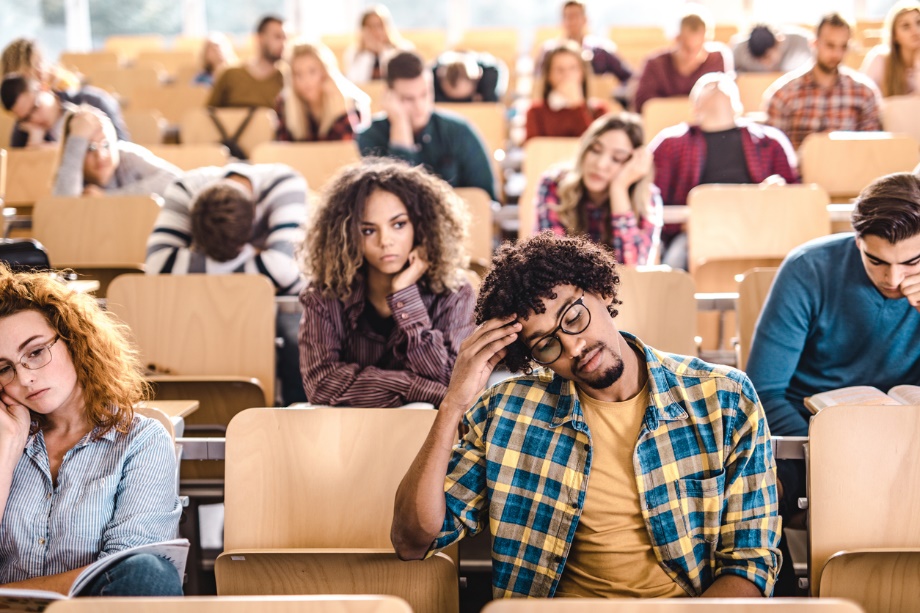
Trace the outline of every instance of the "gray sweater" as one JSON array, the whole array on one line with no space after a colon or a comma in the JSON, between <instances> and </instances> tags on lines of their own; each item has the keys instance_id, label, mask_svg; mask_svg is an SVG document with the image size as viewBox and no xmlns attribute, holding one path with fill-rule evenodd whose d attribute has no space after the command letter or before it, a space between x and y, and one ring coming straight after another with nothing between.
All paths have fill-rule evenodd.
<instances>
[{"instance_id":1,"label":"gray sweater","mask_svg":"<svg viewBox=\"0 0 920 613\"><path fill-rule=\"evenodd\" d=\"M155 156L148 149L136 144L120 140L116 144L120 157L120 162L110 182L103 187L106 194L115 195L162 195L168 186L178 179L183 172L172 164ZM88 138L77 136L71 136L66 141L53 189L53 196L81 196L84 188L83 167L89 144Z\"/></svg>"}]
</instances>

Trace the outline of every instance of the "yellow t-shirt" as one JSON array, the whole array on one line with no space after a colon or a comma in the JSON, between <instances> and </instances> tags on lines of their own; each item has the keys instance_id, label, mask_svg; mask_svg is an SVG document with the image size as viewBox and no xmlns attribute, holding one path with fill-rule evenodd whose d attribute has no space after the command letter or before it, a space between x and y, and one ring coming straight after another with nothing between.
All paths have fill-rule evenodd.
<instances>
[{"instance_id":1,"label":"yellow t-shirt","mask_svg":"<svg viewBox=\"0 0 920 613\"><path fill-rule=\"evenodd\" d=\"M637 396L622 402L604 402L589 397L579 390L579 399L591 434L593 455L583 509L555 597L645 598L688 596L687 592L671 579L659 565L652 548L649 534L641 513L633 460L636 444L644 415L649 402L648 383Z\"/></svg>"}]
</instances>

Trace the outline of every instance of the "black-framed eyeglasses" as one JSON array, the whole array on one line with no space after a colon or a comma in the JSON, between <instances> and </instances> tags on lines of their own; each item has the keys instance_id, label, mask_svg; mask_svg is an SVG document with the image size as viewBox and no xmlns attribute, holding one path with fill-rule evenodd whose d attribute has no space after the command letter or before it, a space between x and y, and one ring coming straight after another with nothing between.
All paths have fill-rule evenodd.
<instances>
[{"instance_id":1,"label":"black-framed eyeglasses","mask_svg":"<svg viewBox=\"0 0 920 613\"><path fill-rule=\"evenodd\" d=\"M581 297L568 306L563 313L558 325L548 334L542 337L530 347L531 358L537 363L544 366L554 363L562 354L562 344L557 334L560 330L564 334L572 335L579 334L585 331L591 322L591 313L583 301L584 292Z\"/></svg>"},{"instance_id":2,"label":"black-framed eyeglasses","mask_svg":"<svg viewBox=\"0 0 920 613\"><path fill-rule=\"evenodd\" d=\"M42 368L50 363L52 359L52 353L51 349L60 337L56 335L53 340L48 343L29 349L26 354L20 357L19 364L23 367L29 370L37 370ZM5 386L14 380L16 372L16 367L11 363L0 365L0 385Z\"/></svg>"}]
</instances>

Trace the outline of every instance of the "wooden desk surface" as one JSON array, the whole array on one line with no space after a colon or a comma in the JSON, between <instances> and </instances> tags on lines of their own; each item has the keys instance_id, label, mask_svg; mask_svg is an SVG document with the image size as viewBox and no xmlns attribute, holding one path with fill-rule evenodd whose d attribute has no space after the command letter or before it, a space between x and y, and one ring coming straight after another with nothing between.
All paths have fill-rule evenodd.
<instances>
[{"instance_id":1,"label":"wooden desk surface","mask_svg":"<svg viewBox=\"0 0 920 613\"><path fill-rule=\"evenodd\" d=\"M138 403L137 407L142 407L157 408L170 417L180 417L184 418L193 413L198 409L200 404L198 400L153 400L145 402Z\"/></svg>"}]
</instances>

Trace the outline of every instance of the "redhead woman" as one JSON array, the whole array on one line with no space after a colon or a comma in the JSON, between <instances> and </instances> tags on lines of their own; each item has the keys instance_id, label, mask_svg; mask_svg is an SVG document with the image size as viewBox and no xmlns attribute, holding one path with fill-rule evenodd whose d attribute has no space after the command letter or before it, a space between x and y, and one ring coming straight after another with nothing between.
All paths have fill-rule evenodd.
<instances>
[{"instance_id":1,"label":"redhead woman","mask_svg":"<svg viewBox=\"0 0 920 613\"><path fill-rule=\"evenodd\" d=\"M0 264L0 510L0 584L5 588L38 589L67 593L79 573L92 562L128 548L175 538L181 510L176 488L176 457L171 437L158 421L134 414L133 405L146 397L147 387L136 350L128 343L126 327L100 309L92 296L75 293L45 273L13 273ZM153 555L141 554L124 558L94 580L78 595L182 595L181 579L171 562Z\"/></svg>"},{"instance_id":2,"label":"redhead woman","mask_svg":"<svg viewBox=\"0 0 920 613\"><path fill-rule=\"evenodd\" d=\"M593 241L609 245L614 250L618 262L627 265L655 264L662 219L662 206L660 196L652 183L653 167L651 155L643 145L644 137L640 116L630 113L612 113L595 120L580 139L575 165L552 171L543 177L538 192L536 203L539 230L551 229L558 234L587 234Z\"/></svg>"}]
</instances>

